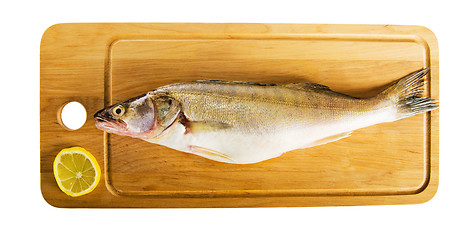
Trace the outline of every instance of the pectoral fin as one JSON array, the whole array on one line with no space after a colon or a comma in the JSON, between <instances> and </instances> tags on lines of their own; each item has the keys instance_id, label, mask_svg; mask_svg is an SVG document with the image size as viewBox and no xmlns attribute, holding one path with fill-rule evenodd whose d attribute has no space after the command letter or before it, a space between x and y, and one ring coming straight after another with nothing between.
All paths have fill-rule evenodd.
<instances>
[{"instance_id":1,"label":"pectoral fin","mask_svg":"<svg viewBox=\"0 0 450 240\"><path fill-rule=\"evenodd\" d=\"M352 132L350 131L351 132L346 132L334 135L321 139L318 140L304 147L306 148L320 145L327 144L327 143L336 141L350 136Z\"/></svg>"},{"instance_id":2,"label":"pectoral fin","mask_svg":"<svg viewBox=\"0 0 450 240\"><path fill-rule=\"evenodd\" d=\"M190 151L195 154L198 155L214 160L222 162L231 163L235 163L231 157L226 154L210 149L198 146L192 145L190 145L189 148Z\"/></svg>"},{"instance_id":3,"label":"pectoral fin","mask_svg":"<svg viewBox=\"0 0 450 240\"><path fill-rule=\"evenodd\" d=\"M215 131L225 129L231 127L229 124L221 122L205 121L190 121L188 122L183 122L184 127L185 125L186 130L185 134L191 133L195 133L209 131Z\"/></svg>"}]
</instances>

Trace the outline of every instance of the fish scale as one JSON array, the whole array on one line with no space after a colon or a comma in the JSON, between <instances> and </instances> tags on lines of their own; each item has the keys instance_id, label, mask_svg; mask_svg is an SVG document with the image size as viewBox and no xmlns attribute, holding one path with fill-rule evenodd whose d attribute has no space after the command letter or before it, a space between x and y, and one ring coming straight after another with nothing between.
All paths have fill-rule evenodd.
<instances>
[{"instance_id":1,"label":"fish scale","mask_svg":"<svg viewBox=\"0 0 450 240\"><path fill-rule=\"evenodd\" d=\"M149 142L169 147L181 151L195 154L212 160L237 164L255 163L279 156L284 153L295 149L311 147L335 141L350 136L351 132L357 129L384 122L391 122L438 108L437 102L427 97L419 96L423 83L422 79L430 69L421 69L402 78L382 92L371 98L361 99L336 92L326 86L314 83L294 83L283 85L260 83L213 80L203 80L173 84L161 87L146 94L101 110L95 114L97 127L108 132L142 139ZM113 111L118 108L125 111Z\"/></svg>"},{"instance_id":2,"label":"fish scale","mask_svg":"<svg viewBox=\"0 0 450 240\"><path fill-rule=\"evenodd\" d=\"M248 127L252 126L261 119L268 122L281 123L286 123L290 122L295 125L300 124L302 120L314 119L317 120L321 118L345 116L349 113L364 109L370 110L373 103L365 99L357 99L349 96L338 94L331 99L329 95L322 92L314 92L314 89L303 91L300 89L294 89L283 86L262 86L254 85L246 86L242 84L233 85L228 83L214 82L209 83L203 82L194 82L175 85L168 88L164 88L170 96L183 102L184 112L187 116L191 116L193 121L217 121L219 116L225 116L225 121L230 124L234 124L238 126ZM317 112L318 108L325 110L327 112ZM285 115L293 116L286 120ZM196 104L189 104L192 102L196 102ZM234 92L234 96L229 92ZM336 109L339 111L332 111ZM235 89L231 91L229 89Z\"/></svg>"}]
</instances>

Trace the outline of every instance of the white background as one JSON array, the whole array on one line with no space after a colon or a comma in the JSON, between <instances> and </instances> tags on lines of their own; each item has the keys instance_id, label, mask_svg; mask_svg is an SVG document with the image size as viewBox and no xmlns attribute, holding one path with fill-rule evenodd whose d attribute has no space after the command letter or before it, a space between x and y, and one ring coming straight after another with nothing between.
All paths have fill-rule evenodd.
<instances>
[{"instance_id":1,"label":"white background","mask_svg":"<svg viewBox=\"0 0 450 240\"><path fill-rule=\"evenodd\" d=\"M5 239L21 239L25 237L52 239L136 239L298 239L450 239L449 203L450 199L450 175L448 127L449 55L449 9L447 1L396 1L392 0L362 1L263 1L157 1L138 2L129 0L115 1L48 1L3 1L0 6L0 29L1 135L3 139L0 155L0 185L1 189L0 236ZM347 207L277 208L237 209L60 209L49 206L40 194L39 163L39 56L40 39L46 28L54 24L64 22L231 22L377 24L418 25L426 26L435 33L439 41L441 106L440 129L440 185L436 196L429 202L417 205Z\"/></svg>"}]
</instances>

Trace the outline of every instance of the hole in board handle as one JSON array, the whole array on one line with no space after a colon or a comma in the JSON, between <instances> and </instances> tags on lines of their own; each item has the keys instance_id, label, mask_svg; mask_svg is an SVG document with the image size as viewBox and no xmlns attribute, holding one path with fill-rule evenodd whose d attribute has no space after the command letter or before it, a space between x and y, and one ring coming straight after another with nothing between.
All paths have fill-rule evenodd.
<instances>
[{"instance_id":1,"label":"hole in board handle","mask_svg":"<svg viewBox=\"0 0 450 240\"><path fill-rule=\"evenodd\" d=\"M75 101L71 101L63 105L59 110L57 115L58 121L61 126L67 130L76 130L82 127L86 121L87 115L86 109L84 107L81 103Z\"/></svg>"}]
</instances>

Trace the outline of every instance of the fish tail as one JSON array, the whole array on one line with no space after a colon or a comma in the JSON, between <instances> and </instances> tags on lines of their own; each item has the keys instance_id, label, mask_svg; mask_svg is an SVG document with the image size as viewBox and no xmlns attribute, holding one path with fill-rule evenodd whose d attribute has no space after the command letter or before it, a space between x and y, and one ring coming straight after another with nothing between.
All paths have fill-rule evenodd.
<instances>
[{"instance_id":1,"label":"fish tail","mask_svg":"<svg viewBox=\"0 0 450 240\"><path fill-rule=\"evenodd\" d=\"M394 106L397 111L397 115L395 120L397 120L433 110L438 108L438 101L432 99L428 97L420 96L424 90L423 88L425 79L424 77L430 72L430 68L425 68L407 75L399 80L381 93L380 95L387 98L393 102Z\"/></svg>"}]
</instances>

